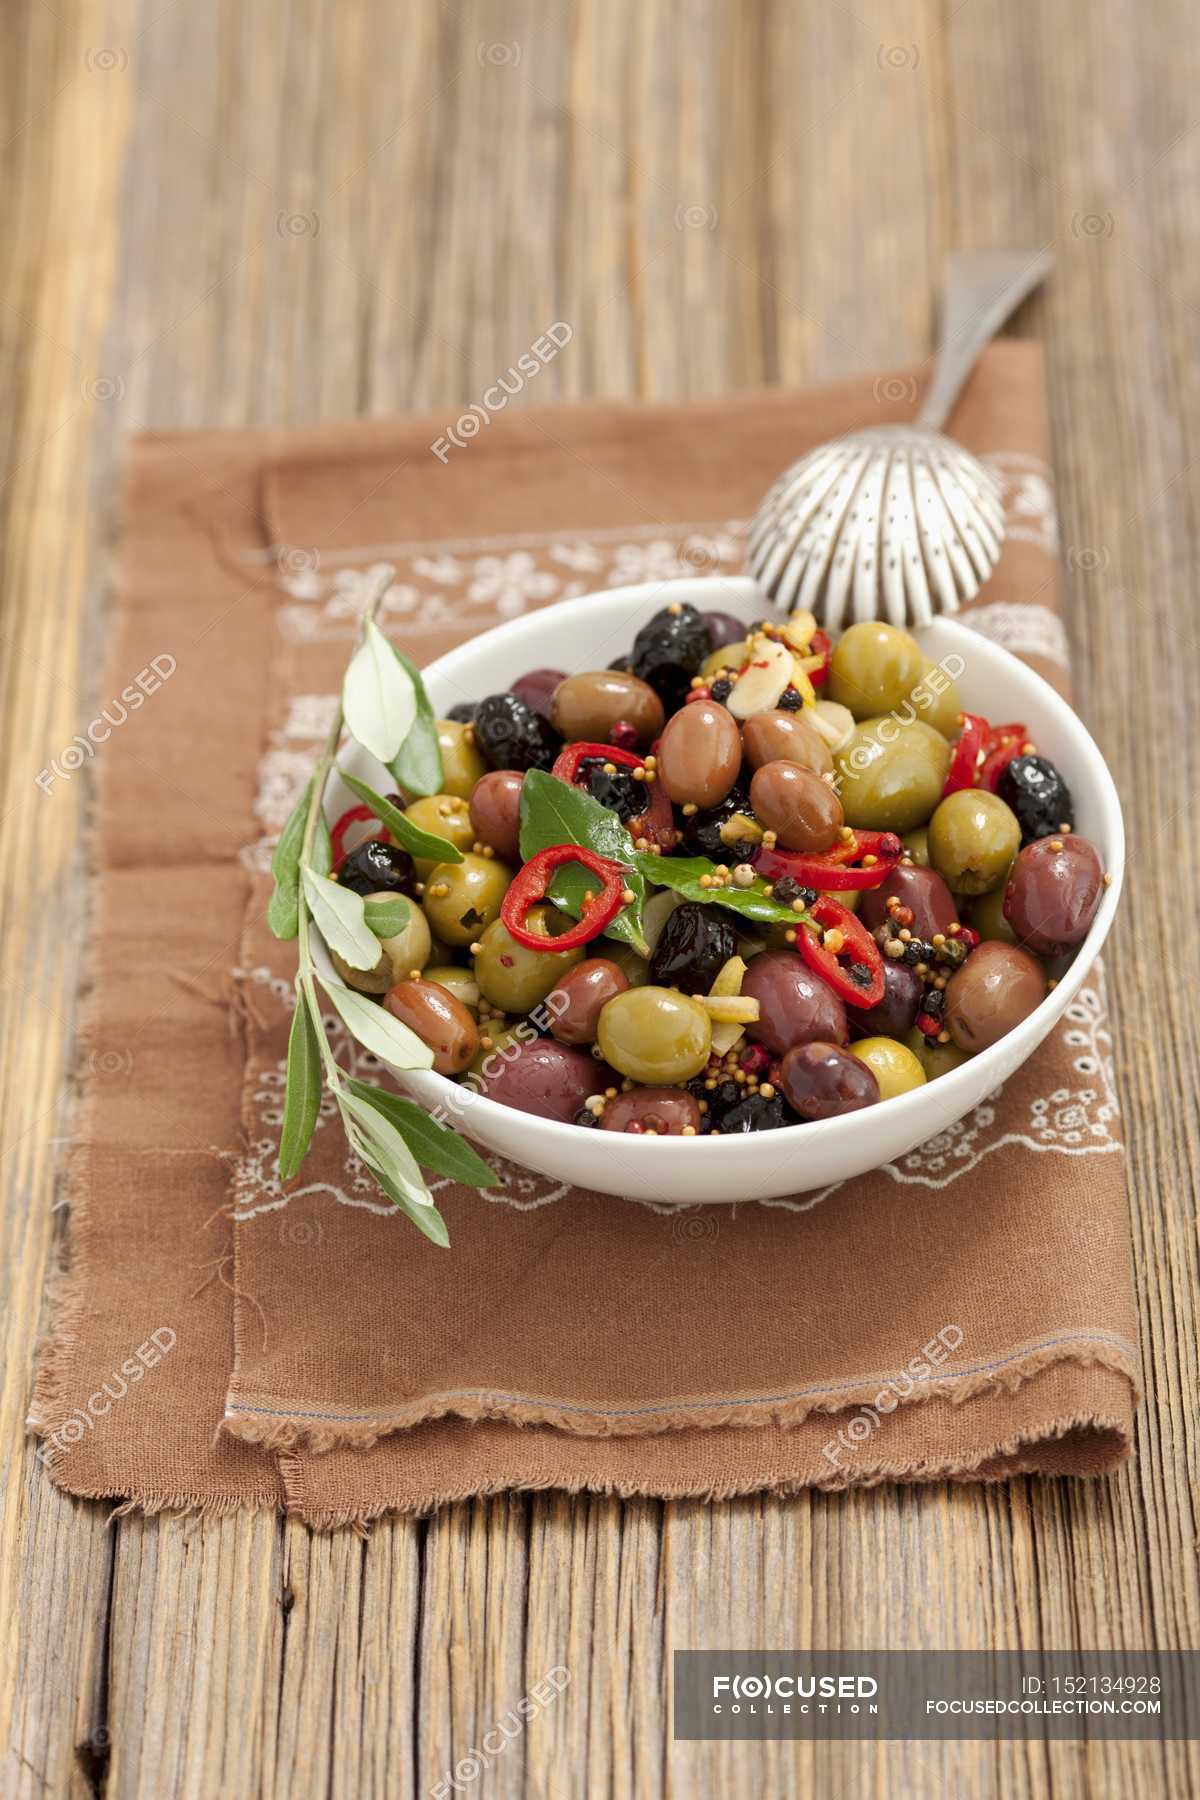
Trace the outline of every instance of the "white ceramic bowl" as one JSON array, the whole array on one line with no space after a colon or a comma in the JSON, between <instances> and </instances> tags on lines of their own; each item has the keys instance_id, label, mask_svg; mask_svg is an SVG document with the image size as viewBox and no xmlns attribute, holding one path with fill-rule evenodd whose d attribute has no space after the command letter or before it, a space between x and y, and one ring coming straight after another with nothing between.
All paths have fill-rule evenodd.
<instances>
[{"instance_id":1,"label":"white ceramic bowl","mask_svg":"<svg viewBox=\"0 0 1200 1800\"><path fill-rule=\"evenodd\" d=\"M1004 1082L1058 1022L1079 990L1109 931L1119 899L1124 865L1124 834L1117 793L1100 752L1076 715L1045 681L1015 657L955 620L940 619L915 635L935 663L953 654L963 662L956 684L965 707L994 719L1020 719L1061 770L1075 798L1077 832L1094 842L1112 879L1087 937L1059 982L1033 1014L991 1048L921 1089L840 1118L756 1134L695 1139L631 1137L547 1121L500 1105L432 1072L395 1072L402 1085L431 1111L438 1109L478 1143L536 1171L603 1192L665 1203L726 1202L777 1197L823 1187L895 1160L962 1117ZM628 647L641 624L672 599L734 614L750 623L770 611L751 579L697 578L625 587L557 604L481 635L433 663L423 674L436 712L443 715L456 703L502 690L532 667L557 667L571 672L603 667ZM362 772L376 785L386 778L361 755ZM332 783L331 815L350 800Z\"/></svg>"}]
</instances>

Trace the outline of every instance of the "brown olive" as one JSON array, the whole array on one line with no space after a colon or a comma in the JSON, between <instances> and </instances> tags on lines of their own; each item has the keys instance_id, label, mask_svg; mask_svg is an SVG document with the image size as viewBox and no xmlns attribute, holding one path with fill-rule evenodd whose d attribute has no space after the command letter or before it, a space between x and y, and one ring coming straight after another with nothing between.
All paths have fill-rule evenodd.
<instances>
[{"instance_id":1,"label":"brown olive","mask_svg":"<svg viewBox=\"0 0 1200 1800\"><path fill-rule=\"evenodd\" d=\"M807 1120L827 1119L876 1103L880 1097L878 1084L872 1070L863 1062L837 1044L814 1041L793 1047L783 1058L779 1084L788 1103L801 1118Z\"/></svg>"},{"instance_id":2,"label":"brown olive","mask_svg":"<svg viewBox=\"0 0 1200 1800\"><path fill-rule=\"evenodd\" d=\"M478 838L508 862L519 865L519 820L523 773L511 770L495 770L483 776L472 793L469 804L471 824Z\"/></svg>"},{"instance_id":3,"label":"brown olive","mask_svg":"<svg viewBox=\"0 0 1200 1800\"><path fill-rule=\"evenodd\" d=\"M620 671L606 670L570 675L559 684L553 695L552 716L554 726L568 742L606 742L614 725L621 721L631 725L637 734L639 747L645 750L662 729L664 721L663 703L652 687L632 674Z\"/></svg>"},{"instance_id":4,"label":"brown olive","mask_svg":"<svg viewBox=\"0 0 1200 1800\"><path fill-rule=\"evenodd\" d=\"M531 1026L520 1026L482 1059L481 1070L474 1083L480 1093L502 1105L548 1119L571 1124L589 1097L603 1092L606 1085L617 1085L613 1073L586 1052L535 1036Z\"/></svg>"},{"instance_id":5,"label":"brown olive","mask_svg":"<svg viewBox=\"0 0 1200 1800\"><path fill-rule=\"evenodd\" d=\"M701 1121L698 1101L685 1089L674 1087L658 1088L642 1087L620 1094L606 1103L600 1124L604 1130L630 1132L640 1135L696 1135Z\"/></svg>"},{"instance_id":6,"label":"brown olive","mask_svg":"<svg viewBox=\"0 0 1200 1800\"><path fill-rule=\"evenodd\" d=\"M969 956L965 964L954 974L945 991L944 1022L958 1048L973 1052L988 1048L1035 1010L1047 992L1046 975L1035 957L1023 948L985 940Z\"/></svg>"},{"instance_id":7,"label":"brown olive","mask_svg":"<svg viewBox=\"0 0 1200 1800\"><path fill-rule=\"evenodd\" d=\"M479 1047L479 1032L475 1020L465 1006L440 984L422 979L408 979L389 990L384 1003L388 1011L417 1035L434 1052L433 1069L440 1074L457 1075L467 1067Z\"/></svg>"},{"instance_id":8,"label":"brown olive","mask_svg":"<svg viewBox=\"0 0 1200 1800\"><path fill-rule=\"evenodd\" d=\"M678 805L693 804L702 810L714 807L729 795L741 768L742 745L739 730L729 710L713 701L701 700L687 703L669 719L657 747L658 778L668 798Z\"/></svg>"},{"instance_id":9,"label":"brown olive","mask_svg":"<svg viewBox=\"0 0 1200 1800\"><path fill-rule=\"evenodd\" d=\"M626 991L631 984L617 964L603 957L585 959L559 979L544 1001L551 1020L550 1030L555 1039L565 1044L576 1046L589 1045L596 1040L599 1016L602 1007L617 994Z\"/></svg>"},{"instance_id":10,"label":"brown olive","mask_svg":"<svg viewBox=\"0 0 1200 1800\"><path fill-rule=\"evenodd\" d=\"M908 927L917 936L927 941L937 934L947 934L951 925L959 922L955 901L946 883L936 871L901 861L880 886L863 892L859 916L868 930L873 931L886 922L889 916L887 902L894 896L905 907L911 909L913 917Z\"/></svg>"},{"instance_id":11,"label":"brown olive","mask_svg":"<svg viewBox=\"0 0 1200 1800\"><path fill-rule=\"evenodd\" d=\"M789 761L774 761L765 764L755 772L751 783L750 796L752 813L766 829L774 831L781 848L808 853L824 853L832 847L844 822L842 805L831 785L811 770Z\"/></svg>"},{"instance_id":12,"label":"brown olive","mask_svg":"<svg viewBox=\"0 0 1200 1800\"><path fill-rule=\"evenodd\" d=\"M793 950L764 952L751 959L741 985L741 994L759 1001L760 1018L746 1027L748 1036L766 1046L773 1054L781 1056L796 1045L818 1040L845 1045L848 1039L847 1013L841 999Z\"/></svg>"},{"instance_id":13,"label":"brown olive","mask_svg":"<svg viewBox=\"0 0 1200 1800\"><path fill-rule=\"evenodd\" d=\"M1040 955L1052 955L1079 944L1088 932L1099 905L1104 879L1099 855L1093 843L1072 834L1039 839L1025 847L1016 858L1004 895L1003 912L1021 944Z\"/></svg>"},{"instance_id":14,"label":"brown olive","mask_svg":"<svg viewBox=\"0 0 1200 1800\"><path fill-rule=\"evenodd\" d=\"M744 724L742 737L745 757L753 770L773 761L784 760L798 764L820 775L833 770L833 759L829 746L814 727L800 713L783 710L773 710L751 716Z\"/></svg>"}]
</instances>

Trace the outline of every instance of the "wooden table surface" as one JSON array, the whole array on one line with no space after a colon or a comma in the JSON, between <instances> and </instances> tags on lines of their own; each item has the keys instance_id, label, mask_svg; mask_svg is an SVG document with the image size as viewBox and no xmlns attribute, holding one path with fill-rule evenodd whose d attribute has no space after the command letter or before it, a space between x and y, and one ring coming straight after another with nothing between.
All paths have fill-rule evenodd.
<instances>
[{"instance_id":1,"label":"wooden table surface","mask_svg":"<svg viewBox=\"0 0 1200 1800\"><path fill-rule=\"evenodd\" d=\"M4 1794L367 1796L428 1793L551 1665L571 1670L569 1690L463 1792L484 1795L1162 1795L1200 1788L1197 1746L672 1745L664 1695L674 1646L1197 1646L1197 993L1197 567L1200 560L1200 39L1189 0L791 0L407 0L54 0L11 0L0 79L7 224L0 247L5 955L0 1014L3 1066L4 1507L0 1532ZM1054 246L1054 286L1021 317L1049 346L1062 531L1082 708L1118 776L1132 832L1132 881L1110 956L1147 1379L1135 1460L1112 1481L870 1491L714 1506L514 1497L326 1538L263 1514L213 1521L125 1518L59 1496L22 1439L29 1369L56 1229L54 1170L65 1131L84 906L80 783L47 801L32 777L80 727L104 628L115 462L124 429L308 420L466 402L554 317L572 322L575 343L540 376L537 397L695 395L897 365L928 350L943 253L992 243Z\"/></svg>"}]
</instances>

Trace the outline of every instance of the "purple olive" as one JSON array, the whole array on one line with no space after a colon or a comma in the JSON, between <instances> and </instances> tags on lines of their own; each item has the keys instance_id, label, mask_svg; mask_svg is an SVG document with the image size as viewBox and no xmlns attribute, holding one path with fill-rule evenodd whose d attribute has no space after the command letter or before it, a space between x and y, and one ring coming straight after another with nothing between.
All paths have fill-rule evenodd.
<instances>
[{"instance_id":1,"label":"purple olive","mask_svg":"<svg viewBox=\"0 0 1200 1800\"><path fill-rule=\"evenodd\" d=\"M975 948L950 981L945 991L944 1018L956 1046L973 1053L990 1047L1032 1013L1047 993L1045 970L1028 950L988 939Z\"/></svg>"},{"instance_id":2,"label":"purple olive","mask_svg":"<svg viewBox=\"0 0 1200 1800\"><path fill-rule=\"evenodd\" d=\"M511 691L516 694L536 713L549 722L552 716L551 701L555 689L566 677L563 671L543 668L527 672L511 684Z\"/></svg>"},{"instance_id":3,"label":"purple olive","mask_svg":"<svg viewBox=\"0 0 1200 1800\"><path fill-rule=\"evenodd\" d=\"M544 1118L571 1123L589 1097L603 1091L606 1085L618 1085L618 1077L588 1053L561 1044L550 1038L511 1042L496 1049L485 1060L478 1082L478 1091L499 1104Z\"/></svg>"},{"instance_id":4,"label":"purple olive","mask_svg":"<svg viewBox=\"0 0 1200 1800\"><path fill-rule=\"evenodd\" d=\"M1070 834L1037 840L1018 853L1004 894L1003 913L1021 943L1037 954L1049 956L1078 945L1087 934L1098 908L1103 887L1103 871L1098 852L1088 840Z\"/></svg>"},{"instance_id":5,"label":"purple olive","mask_svg":"<svg viewBox=\"0 0 1200 1800\"><path fill-rule=\"evenodd\" d=\"M714 610L704 612L703 617L709 632L710 644L710 653L727 645L744 640L747 635L747 627L745 623L729 613Z\"/></svg>"},{"instance_id":6,"label":"purple olive","mask_svg":"<svg viewBox=\"0 0 1200 1800\"><path fill-rule=\"evenodd\" d=\"M945 881L935 870L901 861L880 886L863 893L858 916L870 932L888 920L887 900L894 895L913 912L911 931L927 942L935 933L946 934L950 925L959 921L954 899Z\"/></svg>"},{"instance_id":7,"label":"purple olive","mask_svg":"<svg viewBox=\"0 0 1200 1800\"><path fill-rule=\"evenodd\" d=\"M804 1120L822 1120L874 1104L881 1098L875 1076L865 1063L836 1044L814 1041L793 1047L784 1057L781 1067L779 1084L789 1105Z\"/></svg>"},{"instance_id":8,"label":"purple olive","mask_svg":"<svg viewBox=\"0 0 1200 1800\"><path fill-rule=\"evenodd\" d=\"M850 1005L847 1015L852 1034L856 1036L880 1036L902 1039L913 1026L921 1008L924 986L920 977L904 962L883 958L884 998L873 1007L864 1010Z\"/></svg>"},{"instance_id":9,"label":"purple olive","mask_svg":"<svg viewBox=\"0 0 1200 1800\"><path fill-rule=\"evenodd\" d=\"M797 1045L817 1040L844 1045L849 1041L846 1008L830 987L812 971L797 953L789 950L763 953L751 959L741 986L741 994L758 1000L760 1011L759 1020L747 1026L747 1034L779 1057Z\"/></svg>"},{"instance_id":10,"label":"purple olive","mask_svg":"<svg viewBox=\"0 0 1200 1800\"><path fill-rule=\"evenodd\" d=\"M701 1121L698 1102L687 1090L679 1087L635 1088L607 1101L601 1121L603 1130L629 1132L637 1134L680 1135L687 1129L691 1135L698 1133Z\"/></svg>"}]
</instances>

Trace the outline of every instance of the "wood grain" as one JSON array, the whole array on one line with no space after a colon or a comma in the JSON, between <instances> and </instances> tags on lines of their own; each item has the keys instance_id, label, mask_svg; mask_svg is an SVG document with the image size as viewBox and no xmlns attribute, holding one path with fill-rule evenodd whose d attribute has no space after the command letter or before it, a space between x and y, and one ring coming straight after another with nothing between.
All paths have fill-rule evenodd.
<instances>
[{"instance_id":1,"label":"wood grain","mask_svg":"<svg viewBox=\"0 0 1200 1800\"><path fill-rule=\"evenodd\" d=\"M552 9L517 0L182 5L181 0L14 0L0 89L10 223L0 248L2 763L6 956L0 1008L5 1494L0 1526L0 1697L6 1794L428 1794L549 1668L566 1667L570 1685L463 1791L496 1794L1156 1795L1200 1787L1196 1746L672 1745L667 1701L672 1650L707 1645L1200 1645L1197 1557L1197 1015L1200 943L1178 911L1200 876L1195 836L1199 425L1200 47L1186 0L1137 9L1130 0L893 1L575 0ZM79 728L103 623L115 449L123 428L304 420L464 403L555 317L574 326L572 347L540 376L537 396L686 395L898 365L930 345L941 256L952 246L1052 242L1057 277L1019 322L1049 343L1062 524L1082 708L1116 771L1128 809L1135 875L1111 954L1147 1384L1134 1464L1111 1482L815 1495L713 1507L546 1496L490 1501L330 1540L269 1518L118 1520L57 1494L20 1436L54 1230L53 1173L68 1114L82 907L80 783L41 793L34 776Z\"/></svg>"}]
</instances>

